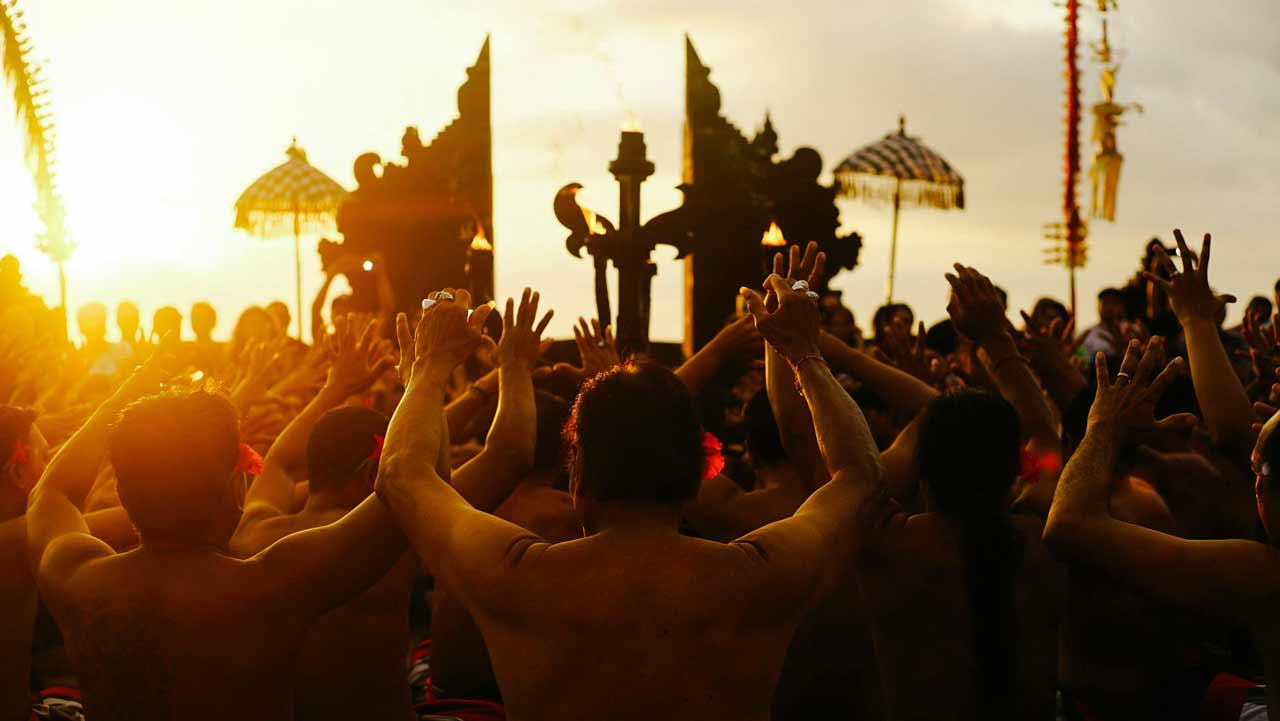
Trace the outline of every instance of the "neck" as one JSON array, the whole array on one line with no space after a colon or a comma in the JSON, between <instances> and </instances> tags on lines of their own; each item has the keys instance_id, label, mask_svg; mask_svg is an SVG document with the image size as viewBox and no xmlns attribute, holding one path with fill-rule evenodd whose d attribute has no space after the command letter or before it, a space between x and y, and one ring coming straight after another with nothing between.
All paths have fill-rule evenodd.
<instances>
[{"instance_id":1,"label":"neck","mask_svg":"<svg viewBox=\"0 0 1280 721\"><path fill-rule=\"evenodd\" d=\"M607 533L611 535L662 535L676 533L679 528L683 510L680 505L640 504L615 502L613 503L590 503L584 514L584 524L588 533Z\"/></svg>"}]
</instances>

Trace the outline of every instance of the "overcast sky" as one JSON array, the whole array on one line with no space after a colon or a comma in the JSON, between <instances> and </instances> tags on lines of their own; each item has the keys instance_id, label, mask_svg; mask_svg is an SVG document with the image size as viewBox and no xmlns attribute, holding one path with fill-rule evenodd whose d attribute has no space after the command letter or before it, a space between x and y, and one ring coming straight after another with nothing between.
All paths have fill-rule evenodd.
<instances>
[{"instance_id":1,"label":"overcast sky","mask_svg":"<svg viewBox=\"0 0 1280 721\"><path fill-rule=\"evenodd\" d=\"M566 336L571 318L593 311L590 262L569 257L549 204L557 187L574 180L585 184L584 201L615 217L616 187L605 170L628 112L642 125L657 172L645 185L645 217L678 205L684 33L689 32L723 94L725 115L750 134L771 110L784 156L803 144L820 150L828 171L846 154L894 129L897 116L966 176L966 211L906 210L901 219L898 289L926 321L943 316L946 291L941 275L954 259L978 266L1010 290L1013 305L1026 308L1042 293L1066 298L1065 270L1041 265L1041 224L1061 219L1061 12L1047 0L795 0L791 2L535 0L505 2L236 0L43 0L24 3L38 54L47 59L69 221L80 246L68 269L72 301L135 299L147 316L161 304L211 300L223 313L219 335L229 334L234 314L247 304L294 298L291 242L253 240L231 230L234 198L254 177L278 163L294 134L315 164L350 188L353 158L369 149L395 159L404 125L414 124L429 138L456 114L455 91L487 34L492 33L495 202L498 291L509 295L534 279L558 313L552 331ZM1079 278L1086 322L1097 290L1131 275L1145 239L1181 226L1190 238L1215 233L1215 285L1241 296L1266 291L1280 274L1280 141L1280 4L1272 0L1122 0L1112 20L1112 42L1126 54L1118 85L1120 101L1142 103L1145 114L1127 116L1118 140L1125 158L1117 223L1092 223L1090 263ZM32 246L35 226L16 128L0 123L0 252L18 252L31 286L55 298L56 274ZM844 201L841 222L865 235L862 266L836 279L863 323L883 297L889 226L888 209ZM680 334L680 267L663 261L654 288L654 337L675 339ZM1086 103L1096 99L1097 66L1084 60ZM306 302L319 284L318 261L307 256ZM1084 13L1085 39L1097 37L1097 14ZM1081 128L1087 165L1089 125Z\"/></svg>"}]
</instances>

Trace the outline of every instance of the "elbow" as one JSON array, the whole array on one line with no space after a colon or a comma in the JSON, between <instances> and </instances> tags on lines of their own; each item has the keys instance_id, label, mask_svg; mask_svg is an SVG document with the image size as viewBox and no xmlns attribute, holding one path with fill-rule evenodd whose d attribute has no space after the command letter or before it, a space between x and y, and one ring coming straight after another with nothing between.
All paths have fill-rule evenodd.
<instances>
[{"instance_id":1,"label":"elbow","mask_svg":"<svg viewBox=\"0 0 1280 721\"><path fill-rule=\"evenodd\" d=\"M1065 557L1069 556L1077 541L1085 532L1084 528L1087 524L1084 519L1075 514L1052 508L1043 528L1042 541L1053 554Z\"/></svg>"},{"instance_id":2,"label":"elbow","mask_svg":"<svg viewBox=\"0 0 1280 721\"><path fill-rule=\"evenodd\" d=\"M838 473L846 473L856 478L875 483L882 481L887 475L887 471L880 454L873 446L856 454L845 462L831 469L834 475Z\"/></svg>"}]
</instances>

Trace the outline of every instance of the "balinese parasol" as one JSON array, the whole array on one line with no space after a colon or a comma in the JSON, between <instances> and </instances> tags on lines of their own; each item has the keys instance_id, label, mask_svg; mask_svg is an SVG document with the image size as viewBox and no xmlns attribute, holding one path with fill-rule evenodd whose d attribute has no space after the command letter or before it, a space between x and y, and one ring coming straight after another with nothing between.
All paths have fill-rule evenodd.
<instances>
[{"instance_id":1,"label":"balinese parasol","mask_svg":"<svg viewBox=\"0 0 1280 721\"><path fill-rule=\"evenodd\" d=\"M262 175L241 194L235 205L236 211L235 227L262 238L278 237L287 234L291 229L295 244L295 262L298 335L302 338L302 306L300 238L303 232L320 233L332 227L337 209L348 193L342 186L307 162L305 151L298 147L295 139L286 151L287 161Z\"/></svg>"},{"instance_id":2,"label":"balinese parasol","mask_svg":"<svg viewBox=\"0 0 1280 721\"><path fill-rule=\"evenodd\" d=\"M893 217L887 290L887 302L893 301L899 209L903 203L914 206L929 206L942 209L964 208L964 180L946 160L927 147L916 137L908 136L905 131L905 117L900 115L898 131L885 136L882 140L857 150L835 168L834 174L843 196L893 202Z\"/></svg>"}]
</instances>

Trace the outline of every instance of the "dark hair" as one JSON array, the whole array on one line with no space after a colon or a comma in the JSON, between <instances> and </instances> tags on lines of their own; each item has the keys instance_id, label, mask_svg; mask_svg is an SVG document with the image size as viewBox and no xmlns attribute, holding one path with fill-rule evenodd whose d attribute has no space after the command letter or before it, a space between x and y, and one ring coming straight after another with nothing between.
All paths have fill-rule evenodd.
<instances>
[{"instance_id":1,"label":"dark hair","mask_svg":"<svg viewBox=\"0 0 1280 721\"><path fill-rule=\"evenodd\" d=\"M20 441L24 442L28 439L33 422L36 417L35 412L29 409L10 406L0 406L0 465L5 464L11 456L16 443Z\"/></svg>"},{"instance_id":2,"label":"dark hair","mask_svg":"<svg viewBox=\"0 0 1280 721\"><path fill-rule=\"evenodd\" d=\"M559 396L544 390L536 390L535 395L536 421L536 437L533 468L537 470L546 470L562 465L564 457L563 450L564 446L563 437L564 427L570 416L571 405Z\"/></svg>"},{"instance_id":3,"label":"dark hair","mask_svg":"<svg viewBox=\"0 0 1280 721\"><path fill-rule=\"evenodd\" d=\"M1043 312L1050 312L1065 320L1070 314L1066 306L1062 303L1052 298L1042 297L1036 301L1033 307L1031 315L1036 316Z\"/></svg>"},{"instance_id":4,"label":"dark hair","mask_svg":"<svg viewBox=\"0 0 1280 721\"><path fill-rule=\"evenodd\" d=\"M1247 304L1246 309L1251 309L1255 307L1265 307L1266 310L1265 315L1270 315L1273 308L1271 300L1264 296L1258 295L1251 298Z\"/></svg>"},{"instance_id":5,"label":"dark hair","mask_svg":"<svg viewBox=\"0 0 1280 721\"><path fill-rule=\"evenodd\" d=\"M875 312L872 320L873 326L872 331L874 340L878 342L882 341L884 337L883 327L891 325L897 312L901 311L905 311L914 318L914 314L910 307L901 303L888 303L879 307Z\"/></svg>"},{"instance_id":6,"label":"dark hair","mask_svg":"<svg viewBox=\"0 0 1280 721\"><path fill-rule=\"evenodd\" d=\"M950 355L956 351L959 345L959 337L950 319L946 319L936 323L927 330L925 337L925 344L928 349L944 356Z\"/></svg>"},{"instance_id":7,"label":"dark hair","mask_svg":"<svg viewBox=\"0 0 1280 721\"><path fill-rule=\"evenodd\" d=\"M752 465L755 469L777 466L788 461L788 456L783 446L778 426L766 391L762 389L753 395L743 407L743 423L745 431L745 446Z\"/></svg>"},{"instance_id":8,"label":"dark hair","mask_svg":"<svg viewBox=\"0 0 1280 721\"><path fill-rule=\"evenodd\" d=\"M388 418L373 410L357 406L335 408L324 414L315 425L308 439L306 452L311 490L327 490L339 487L351 480L362 465L376 473L377 463L370 460L377 443L375 436L386 437Z\"/></svg>"},{"instance_id":9,"label":"dark hair","mask_svg":"<svg viewBox=\"0 0 1280 721\"><path fill-rule=\"evenodd\" d=\"M1011 712L1016 667L1016 621L1015 578L1022 559L1022 546L1008 511L1008 493L1019 471L1021 444L1019 417L1003 397L985 392L968 390L935 398L921 415L916 463L938 513L961 521L976 668L975 684L983 718L1007 718Z\"/></svg>"},{"instance_id":10,"label":"dark hair","mask_svg":"<svg viewBox=\"0 0 1280 721\"><path fill-rule=\"evenodd\" d=\"M1125 296L1123 292L1113 287L1107 287L1100 291L1097 296L1097 300L1100 302L1110 299L1119 302L1124 302Z\"/></svg>"},{"instance_id":11,"label":"dark hair","mask_svg":"<svg viewBox=\"0 0 1280 721\"><path fill-rule=\"evenodd\" d=\"M142 399L126 408L110 431L108 442L110 460L116 472L119 496L132 521L143 532L171 538L180 538L199 533L210 521L209 513L218 499L232 490L231 474L239 458L239 428L237 411L226 397L201 390L193 391L175 391Z\"/></svg>"},{"instance_id":12,"label":"dark hair","mask_svg":"<svg viewBox=\"0 0 1280 721\"><path fill-rule=\"evenodd\" d=\"M622 502L678 505L696 496L703 466L702 435L691 392L670 370L650 362L632 361L595 376L584 384L564 431L572 453L570 468L573 493L600 502Z\"/></svg>"}]
</instances>

